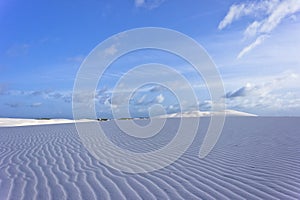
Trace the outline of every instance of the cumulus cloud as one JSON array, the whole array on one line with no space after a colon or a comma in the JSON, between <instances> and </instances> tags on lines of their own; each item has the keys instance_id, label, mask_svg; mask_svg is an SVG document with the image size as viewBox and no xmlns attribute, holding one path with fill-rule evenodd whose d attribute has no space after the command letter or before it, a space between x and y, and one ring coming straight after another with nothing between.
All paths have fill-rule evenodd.
<instances>
[{"instance_id":1,"label":"cumulus cloud","mask_svg":"<svg viewBox=\"0 0 300 200\"><path fill-rule=\"evenodd\" d=\"M213 102L210 100L204 100L203 102L199 102L199 107L201 111L206 111L211 110L213 106Z\"/></svg>"},{"instance_id":2,"label":"cumulus cloud","mask_svg":"<svg viewBox=\"0 0 300 200\"><path fill-rule=\"evenodd\" d=\"M290 81L297 80L299 75L293 73L289 73L281 76L275 77L272 81L259 84L248 83L244 86L232 91L226 93L225 97L227 106L233 109L247 109L245 110L253 109L257 111L266 112L267 110L280 111L295 108L300 109L300 97L297 93L284 88L284 84L286 84ZM275 92L284 89L285 92Z\"/></svg>"},{"instance_id":3,"label":"cumulus cloud","mask_svg":"<svg viewBox=\"0 0 300 200\"><path fill-rule=\"evenodd\" d=\"M246 85L234 91L229 91L231 92L226 93L225 97L229 99L240 97L257 96L261 96L266 95L270 92L271 92L274 85L274 84L269 83L262 85L256 85L249 83L246 84Z\"/></svg>"},{"instance_id":4,"label":"cumulus cloud","mask_svg":"<svg viewBox=\"0 0 300 200\"><path fill-rule=\"evenodd\" d=\"M39 107L43 104L40 102L35 102L37 103L33 103L29 106L32 107Z\"/></svg>"},{"instance_id":5,"label":"cumulus cloud","mask_svg":"<svg viewBox=\"0 0 300 200\"><path fill-rule=\"evenodd\" d=\"M167 89L160 85L154 85L156 86L152 86L149 90L149 92L159 92L164 90Z\"/></svg>"},{"instance_id":6,"label":"cumulus cloud","mask_svg":"<svg viewBox=\"0 0 300 200\"><path fill-rule=\"evenodd\" d=\"M35 96L39 96L44 94L44 91L33 91L29 93L31 94L29 95Z\"/></svg>"},{"instance_id":7,"label":"cumulus cloud","mask_svg":"<svg viewBox=\"0 0 300 200\"><path fill-rule=\"evenodd\" d=\"M72 99L72 93L70 92L60 92L49 90L38 90L32 91L14 90L3 90L3 92L0 86L0 94L14 96L25 96L29 97L47 99L51 99L62 100L67 103L70 103Z\"/></svg>"},{"instance_id":8,"label":"cumulus cloud","mask_svg":"<svg viewBox=\"0 0 300 200\"><path fill-rule=\"evenodd\" d=\"M131 98L130 104L134 105L135 106L145 107L145 108L149 106L149 105L154 103L156 102L156 98L151 98L149 94L143 93L139 93L141 94L135 94L135 96Z\"/></svg>"},{"instance_id":9,"label":"cumulus cloud","mask_svg":"<svg viewBox=\"0 0 300 200\"><path fill-rule=\"evenodd\" d=\"M158 103L162 103L164 100L164 96L161 94L157 96L156 99L157 104Z\"/></svg>"},{"instance_id":10,"label":"cumulus cloud","mask_svg":"<svg viewBox=\"0 0 300 200\"><path fill-rule=\"evenodd\" d=\"M70 94L65 94L67 95L62 95L62 97L61 97L65 103L71 103L72 99L72 95Z\"/></svg>"},{"instance_id":11,"label":"cumulus cloud","mask_svg":"<svg viewBox=\"0 0 300 200\"><path fill-rule=\"evenodd\" d=\"M173 113L181 112L180 111L180 105L178 104L170 104L172 105L167 105L169 106L165 107L165 109L168 114Z\"/></svg>"},{"instance_id":12,"label":"cumulus cloud","mask_svg":"<svg viewBox=\"0 0 300 200\"><path fill-rule=\"evenodd\" d=\"M6 106L13 108L17 108L21 106L21 104L19 103L5 103Z\"/></svg>"},{"instance_id":13,"label":"cumulus cloud","mask_svg":"<svg viewBox=\"0 0 300 200\"><path fill-rule=\"evenodd\" d=\"M250 45L246 47L239 53L238 58L242 57L253 49L259 45L266 39L266 35L268 35L281 23L283 19L293 16L300 11L300 5L299 0L268 0L264 1L259 1L236 4L232 5L224 18L219 24L218 29L221 30L225 28L234 22L246 16L254 18L254 21L244 30L244 35L245 39L254 37L255 38Z\"/></svg>"},{"instance_id":14,"label":"cumulus cloud","mask_svg":"<svg viewBox=\"0 0 300 200\"><path fill-rule=\"evenodd\" d=\"M71 92L60 92L49 90L42 90L41 91L37 91L25 92L22 93L33 96L40 96L44 99L49 99L62 100L67 103L70 103L72 98L71 97Z\"/></svg>"},{"instance_id":15,"label":"cumulus cloud","mask_svg":"<svg viewBox=\"0 0 300 200\"><path fill-rule=\"evenodd\" d=\"M285 113L291 115L295 114L299 115L300 107L300 97L294 92L288 92L284 94L285 95L278 93L268 93L267 95L257 96L259 95L253 96L248 96L245 98L239 98L227 99L226 103L227 107L231 109L242 110L249 112L253 112L255 114L260 114L267 115L268 113L272 115L281 115Z\"/></svg>"},{"instance_id":16,"label":"cumulus cloud","mask_svg":"<svg viewBox=\"0 0 300 200\"><path fill-rule=\"evenodd\" d=\"M298 79L298 75L294 73L287 73L281 76L275 77L272 81L261 84L256 84L248 83L244 86L236 90L232 91L226 93L225 98L229 98L230 99L238 97L255 96L263 96L267 95L273 91L279 89L282 84L283 83L293 79Z\"/></svg>"},{"instance_id":17,"label":"cumulus cloud","mask_svg":"<svg viewBox=\"0 0 300 200\"><path fill-rule=\"evenodd\" d=\"M58 92L54 92L47 95L51 98L58 99L63 97L63 94L62 94Z\"/></svg>"}]
</instances>

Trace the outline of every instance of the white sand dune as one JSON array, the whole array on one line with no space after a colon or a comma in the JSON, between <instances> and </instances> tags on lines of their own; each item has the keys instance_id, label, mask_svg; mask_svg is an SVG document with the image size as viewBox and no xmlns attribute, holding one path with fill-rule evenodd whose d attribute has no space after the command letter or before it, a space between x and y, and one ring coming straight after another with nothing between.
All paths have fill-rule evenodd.
<instances>
[{"instance_id":1,"label":"white sand dune","mask_svg":"<svg viewBox=\"0 0 300 200\"><path fill-rule=\"evenodd\" d=\"M204 118L201 122L199 130L194 142L184 155L170 166L150 173L132 174L124 173L108 167L98 161L84 148L76 131L74 124L67 124L36 126L0 128L0 199L44 199L90 199L227 199L300 199L300 137L299 130L300 118L240 117L229 117L226 122L223 132L217 144L211 153L203 159L198 158L199 149L209 122L209 118ZM141 151L159 148L166 144L166 139L172 139L174 126L178 125L180 119L168 119L163 133L152 138L136 140L124 134L115 126L114 121L102 123L106 132L116 145L134 151ZM87 122L87 132L89 126Z\"/></svg>"},{"instance_id":2,"label":"white sand dune","mask_svg":"<svg viewBox=\"0 0 300 200\"><path fill-rule=\"evenodd\" d=\"M70 123L74 123L74 120L66 119L32 119L14 118L0 118L0 127L4 127L23 126L39 125L48 124L55 124ZM76 122L85 122L92 121L87 119L83 119L81 120L76 120Z\"/></svg>"},{"instance_id":3,"label":"white sand dune","mask_svg":"<svg viewBox=\"0 0 300 200\"><path fill-rule=\"evenodd\" d=\"M50 124L58 124L71 123L75 123L75 121L74 120L66 119L34 119L14 118L0 118L0 127L4 127L25 126L39 125ZM181 113L176 113L158 116L154 117L157 118L170 118L189 117L199 117L215 115L224 114L225 112L226 116L255 116L257 116L256 115L244 112L237 111L233 110L226 110L223 112L193 111L192 111ZM76 122L90 122L95 120L85 119L79 119L81 120L76 120Z\"/></svg>"},{"instance_id":4,"label":"white sand dune","mask_svg":"<svg viewBox=\"0 0 300 200\"><path fill-rule=\"evenodd\" d=\"M242 112L234 110L226 110L222 112L220 111L216 112L206 111L202 111L196 110L198 111L189 111L181 113L175 113L163 115L157 116L155 117L159 118L172 118L189 117L201 117L206 116L219 115L224 114L227 116L258 116L250 113Z\"/></svg>"}]
</instances>

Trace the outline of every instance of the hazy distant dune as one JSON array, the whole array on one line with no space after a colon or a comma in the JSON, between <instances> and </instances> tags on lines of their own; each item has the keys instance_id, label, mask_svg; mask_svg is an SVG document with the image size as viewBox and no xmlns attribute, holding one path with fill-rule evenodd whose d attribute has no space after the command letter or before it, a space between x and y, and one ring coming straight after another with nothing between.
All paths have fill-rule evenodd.
<instances>
[{"instance_id":1,"label":"hazy distant dune","mask_svg":"<svg viewBox=\"0 0 300 200\"><path fill-rule=\"evenodd\" d=\"M0 127L5 127L24 126L40 125L47 124L61 124L70 123L74 123L74 120L68 119L48 119L44 118L40 119L32 119L14 118L0 118ZM80 119L82 120L76 120L76 122L86 122L91 121L93 120L84 119Z\"/></svg>"},{"instance_id":2,"label":"hazy distant dune","mask_svg":"<svg viewBox=\"0 0 300 200\"><path fill-rule=\"evenodd\" d=\"M237 111L236 110L232 110L216 111L217 112L209 111L201 111L195 110L197 111L190 111L179 113L165 114L167 115L156 116L159 118L172 118L189 117L203 117L208 116L219 115L234 116L257 116L257 115L249 113Z\"/></svg>"},{"instance_id":3,"label":"hazy distant dune","mask_svg":"<svg viewBox=\"0 0 300 200\"><path fill-rule=\"evenodd\" d=\"M200 146L210 118L205 118L201 122L197 137L192 145L182 157L170 166L160 170L144 174L131 174L119 172L104 165L91 156L81 143L76 131L74 124L49 125L6 128L0 127L0 199L116 199L265 199L300 199L300 137L299 130L300 118L268 117L232 117L227 119L223 132L217 144L211 153L204 160L197 157ZM135 151L144 146L128 137L124 137L120 140L115 139L115 143L121 146L125 143L135 145ZM112 131L106 133L121 137L121 131L112 126L115 124L111 121L102 123L105 129ZM178 123L180 119L171 119L165 130L172 130L173 123ZM152 145L161 145L164 140L156 140ZM164 134L174 134L170 132L165 131Z\"/></svg>"}]
</instances>

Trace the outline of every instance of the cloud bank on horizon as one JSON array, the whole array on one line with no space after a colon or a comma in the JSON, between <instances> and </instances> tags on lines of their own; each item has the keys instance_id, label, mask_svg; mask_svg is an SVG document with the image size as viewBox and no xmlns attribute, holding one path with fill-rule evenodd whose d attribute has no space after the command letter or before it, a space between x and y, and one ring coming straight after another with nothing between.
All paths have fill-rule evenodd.
<instances>
[{"instance_id":1,"label":"cloud bank on horizon","mask_svg":"<svg viewBox=\"0 0 300 200\"><path fill-rule=\"evenodd\" d=\"M227 95L219 97L225 100L227 108L262 115L285 115L300 116L300 69L300 60L298 53L300 46L300 23L299 19L300 5L298 0L271 0L214 2L215 6L209 1L192 1L189 5L179 1L155 0L135 0L117 4L113 2L96 2L92 5L87 5L79 1L70 8L68 2L59 5L59 1L54 1L46 7L42 4L37 4L35 8L28 7L30 12L25 12L23 3L16 4L10 3L0 5L0 10L7 10L0 15L0 27L6 28L13 26L9 31L0 33L3 43L0 49L0 117L23 117L36 118L40 117L65 118L72 118L72 91L76 73L84 59L93 48L108 37L119 32L136 27L153 26L175 29L190 36L199 42L208 52L216 63L224 82ZM127 85L123 91L115 91L114 87L118 80L129 70L135 66L147 63L162 63L173 67L189 80L198 98L198 105L191 105L187 102L182 102L181 108L174 93L183 93L187 90L166 74L159 72L151 75L160 78L161 81L169 81L177 87L177 91L170 91L160 85L147 85L140 88L132 95L129 104L130 111L134 117L145 117L149 115L149 108L159 104L168 113L175 113L181 111L210 110L213 103L210 99L210 95L202 78L189 64L175 56L162 52L146 50L134 52L119 59L112 64L101 79L92 102L96 105L98 117L112 117L111 108L120 109L124 106L123 96L134 89L134 85ZM119 51L117 42L107 49L106 54L113 55ZM84 99L90 95L83 92L77 100ZM141 79L150 75L145 72L140 74ZM112 102L112 95L118 96L116 101ZM53 17L53 9L56 13L54 24ZM176 12L170 12L170 8L176 8ZM77 12L84 13L79 19ZM28 24L26 30L24 28L23 24Z\"/></svg>"}]
</instances>

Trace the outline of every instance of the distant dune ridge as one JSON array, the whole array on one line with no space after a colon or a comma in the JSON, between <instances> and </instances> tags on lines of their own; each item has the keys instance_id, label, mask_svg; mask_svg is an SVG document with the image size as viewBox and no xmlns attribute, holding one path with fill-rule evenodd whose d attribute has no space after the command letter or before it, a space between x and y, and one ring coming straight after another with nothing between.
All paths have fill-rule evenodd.
<instances>
[{"instance_id":1,"label":"distant dune ridge","mask_svg":"<svg viewBox=\"0 0 300 200\"><path fill-rule=\"evenodd\" d=\"M74 120L66 119L30 119L10 118L0 118L0 127L4 127L23 126L37 125L50 124L74 123L75 121ZM199 111L192 111L180 113L176 113L163 115L159 116L155 116L155 118L169 118L188 117L198 117L209 116L213 115L226 114L226 116L256 116L256 115L244 112L237 111L233 110L226 110L223 112L219 112ZM76 122L84 122L93 121L95 120L84 119L80 119L82 120L76 120Z\"/></svg>"},{"instance_id":2,"label":"distant dune ridge","mask_svg":"<svg viewBox=\"0 0 300 200\"><path fill-rule=\"evenodd\" d=\"M189 117L201 117L206 116L219 115L224 114L227 116L258 116L250 113L242 112L234 110L226 110L224 111L213 112L209 111L191 111L179 113L168 114L159 116L156 117L163 118L172 118Z\"/></svg>"},{"instance_id":3,"label":"distant dune ridge","mask_svg":"<svg viewBox=\"0 0 300 200\"><path fill-rule=\"evenodd\" d=\"M26 200L71 199L185 199L300 199L300 139L299 130L300 118L294 117L231 117L227 118L222 134L216 145L207 157L200 159L198 153L208 126L210 119L205 117L201 123L194 142L186 152L176 161L171 165L153 172L136 174L124 173L108 167L97 160L85 149L76 131L74 124L65 124L17 127L0 127L0 199L22 199ZM156 149L167 143L168 139L172 139L174 127L180 122L180 118L169 118L166 123L166 127L161 135L148 139L137 140L132 137L127 137L116 126L114 120L106 122L102 124L108 136L117 146L137 152ZM123 121L128 124L131 121ZM110 162L114 162L113 158Z\"/></svg>"},{"instance_id":4,"label":"distant dune ridge","mask_svg":"<svg viewBox=\"0 0 300 200\"><path fill-rule=\"evenodd\" d=\"M66 119L30 119L12 118L0 118L0 127L4 127L23 126L39 125L48 124L56 124L69 123L73 123L75 122L74 120ZM91 121L92 120L83 119L81 120L76 120L76 122L83 122Z\"/></svg>"}]
</instances>

